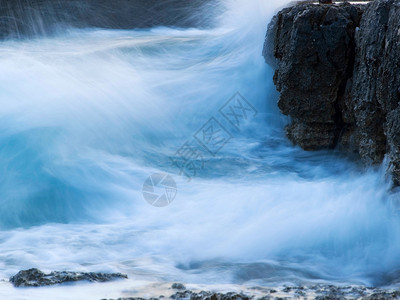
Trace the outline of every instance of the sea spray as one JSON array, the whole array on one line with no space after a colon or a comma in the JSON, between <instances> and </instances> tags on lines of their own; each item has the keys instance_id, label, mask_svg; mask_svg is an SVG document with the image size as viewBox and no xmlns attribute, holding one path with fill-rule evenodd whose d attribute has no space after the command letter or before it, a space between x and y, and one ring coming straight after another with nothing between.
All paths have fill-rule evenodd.
<instances>
[{"instance_id":1,"label":"sea spray","mask_svg":"<svg viewBox=\"0 0 400 300\"><path fill-rule=\"evenodd\" d=\"M0 43L0 120L0 173L1 274L5 277L30 267L84 271L119 271L132 276L154 280L205 283L252 283L301 282L317 280L372 284L392 284L395 278L391 275L399 266L399 221L390 204L388 190L380 170L363 168L335 152L324 151L307 153L291 145L284 136L283 127L288 121L280 115L276 106L277 95L272 82L273 71L266 65L261 54L267 24L274 12L286 2L246 1L227 1L226 12L218 18L219 25L212 29L159 27L145 30L72 29L56 36L21 40L8 40ZM235 133L235 137L206 165L200 175L188 182L171 163L170 158L235 92L240 92L258 111L257 117ZM163 208L152 207L142 197L143 182L154 172L169 173L177 183L178 194L174 202Z\"/></svg>"}]
</instances>

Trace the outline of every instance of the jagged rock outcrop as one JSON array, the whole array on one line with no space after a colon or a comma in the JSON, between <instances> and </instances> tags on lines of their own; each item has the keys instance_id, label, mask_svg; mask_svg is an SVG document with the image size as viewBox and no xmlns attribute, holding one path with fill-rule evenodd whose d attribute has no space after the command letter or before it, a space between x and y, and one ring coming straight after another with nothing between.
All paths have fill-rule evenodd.
<instances>
[{"instance_id":1,"label":"jagged rock outcrop","mask_svg":"<svg viewBox=\"0 0 400 300\"><path fill-rule=\"evenodd\" d=\"M190 1L178 0L159 1L155 0L65 0L14 0L10 1L0 1L0 38L9 37L20 37L50 34L64 27L94 27L124 29L141 28L156 26L200 27L208 25L213 14L207 10L208 14L202 12L214 0L194 0Z\"/></svg>"},{"instance_id":2,"label":"jagged rock outcrop","mask_svg":"<svg viewBox=\"0 0 400 300\"><path fill-rule=\"evenodd\" d=\"M269 64L276 68L274 81L280 94L278 105L282 113L291 117L292 122L287 128L287 135L292 142L307 150L313 150L337 147L345 151L356 153L368 164L376 164L381 163L385 155L388 154L390 169L395 185L400 185L400 50L400 0L376 0L366 5L352 5L348 3L333 5L298 4L280 11L270 23L264 48L264 56Z\"/></svg>"},{"instance_id":3,"label":"jagged rock outcrop","mask_svg":"<svg viewBox=\"0 0 400 300\"><path fill-rule=\"evenodd\" d=\"M361 9L348 3L339 6L327 5L302 4L282 10L273 20L268 32L269 39L265 44L264 54L271 62L271 43L273 47L273 55L277 60L278 67L274 77L274 81L280 94L279 107L284 114L291 116L293 122L287 128L288 138L306 150L311 150L334 147L347 132L354 127L354 120L349 116L341 114L347 83L352 74L355 44L354 40L355 30L360 21ZM343 139L343 144L348 141ZM274 42L270 42L272 37Z\"/></svg>"},{"instance_id":4,"label":"jagged rock outcrop","mask_svg":"<svg viewBox=\"0 0 400 300\"><path fill-rule=\"evenodd\" d=\"M15 275L10 278L10 282L16 287L35 287L52 285L59 284L67 282L84 281L97 282L104 282L122 278L127 278L127 275L119 273L99 273L91 272L87 273L83 272L54 271L48 274L46 274L38 269L32 268L33 269L23 270L19 272Z\"/></svg>"},{"instance_id":5,"label":"jagged rock outcrop","mask_svg":"<svg viewBox=\"0 0 400 300\"><path fill-rule=\"evenodd\" d=\"M390 167L395 185L400 185L400 110L399 106L400 96L400 0L393 0L383 1L379 0L369 4L362 19L359 30L356 35L356 59L351 101L360 138L359 147L359 153L364 160L375 163L380 163L387 152L389 159Z\"/></svg>"}]
</instances>

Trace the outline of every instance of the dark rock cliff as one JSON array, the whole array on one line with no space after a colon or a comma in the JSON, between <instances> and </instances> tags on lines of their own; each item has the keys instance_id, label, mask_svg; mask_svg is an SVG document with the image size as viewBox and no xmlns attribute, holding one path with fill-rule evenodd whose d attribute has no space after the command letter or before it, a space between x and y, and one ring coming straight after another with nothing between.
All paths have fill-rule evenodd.
<instances>
[{"instance_id":1,"label":"dark rock cliff","mask_svg":"<svg viewBox=\"0 0 400 300\"><path fill-rule=\"evenodd\" d=\"M306 150L316 150L336 147L344 151L357 154L368 164L380 164L386 154L388 156L390 169L395 185L400 185L400 0L376 0L366 5L353 5L346 3L338 5L319 5L302 3L282 10L273 19L269 26L264 48L264 56L269 64L276 68L274 81L280 94L278 105L283 114L290 116L292 121L286 129L288 138L294 143Z\"/></svg>"},{"instance_id":2,"label":"dark rock cliff","mask_svg":"<svg viewBox=\"0 0 400 300\"><path fill-rule=\"evenodd\" d=\"M361 8L347 4L337 6L326 5L300 4L283 10L274 19L268 31L269 38L264 49L264 54L271 62L271 53L277 60L277 69L274 77L274 81L281 96L278 103L281 112L292 117L292 124L287 127L288 137L295 143L307 150L314 150L322 148L332 148L339 144L349 144L348 136L354 127L354 119L352 115L345 113L342 107L346 105L345 98L351 88L347 85L351 80L354 63L355 41L355 32L360 22Z\"/></svg>"},{"instance_id":3,"label":"dark rock cliff","mask_svg":"<svg viewBox=\"0 0 400 300\"><path fill-rule=\"evenodd\" d=\"M399 105L400 97L400 0L390 0L388 1L375 1L369 4L362 19L359 30L356 35L356 61L354 71L354 79L351 102L355 117L360 138L359 147L359 153L364 160L375 163L380 163L387 152L395 185L400 185L400 109Z\"/></svg>"}]
</instances>

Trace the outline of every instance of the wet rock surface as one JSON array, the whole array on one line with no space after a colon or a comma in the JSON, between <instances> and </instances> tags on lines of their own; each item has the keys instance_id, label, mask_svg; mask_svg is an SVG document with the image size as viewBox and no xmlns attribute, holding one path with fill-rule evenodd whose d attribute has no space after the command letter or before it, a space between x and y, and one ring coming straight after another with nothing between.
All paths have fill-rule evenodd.
<instances>
[{"instance_id":1,"label":"wet rock surface","mask_svg":"<svg viewBox=\"0 0 400 300\"><path fill-rule=\"evenodd\" d=\"M331 300L358 299L373 300L400 299L400 292L395 290L383 289L360 286L340 286L319 284L310 286L284 286L272 288L262 287L257 287L249 288L250 291L242 292L228 292L224 293L220 292L204 291L195 292L189 290L176 292L169 297L162 296L148 299L149 300L157 300L168 299L181 300L185 299L190 300L262 300L304 299ZM135 297L127 297L129 298L108 299L111 300L146 300L145 298Z\"/></svg>"},{"instance_id":2,"label":"wet rock surface","mask_svg":"<svg viewBox=\"0 0 400 300\"><path fill-rule=\"evenodd\" d=\"M184 286L182 283L173 283L171 287L172 289L181 290L186 290L185 284Z\"/></svg>"},{"instance_id":3,"label":"wet rock surface","mask_svg":"<svg viewBox=\"0 0 400 300\"><path fill-rule=\"evenodd\" d=\"M357 55L354 71L354 78L351 101L360 138L359 152L363 159L375 163L380 163L387 152L391 171L395 185L400 185L400 109L399 105L400 97L400 1L396 0L388 1L375 1L368 5L361 22L360 29L356 35L357 44L356 51Z\"/></svg>"},{"instance_id":4,"label":"wet rock surface","mask_svg":"<svg viewBox=\"0 0 400 300\"><path fill-rule=\"evenodd\" d=\"M377 0L365 5L353 5L346 3L338 5L319 5L303 3L286 8L279 12L269 25L264 48L264 56L267 62L276 69L274 81L280 94L278 105L282 113L291 117L292 122L286 129L288 138L294 143L306 150L326 149L335 147L358 156L367 164L380 164L386 154L389 159L389 169L395 185L400 185L400 0Z\"/></svg>"},{"instance_id":5,"label":"wet rock surface","mask_svg":"<svg viewBox=\"0 0 400 300\"><path fill-rule=\"evenodd\" d=\"M69 282L84 281L97 282L104 282L113 280L118 279L126 279L128 276L120 273L102 273L88 272L90 273L80 272L56 271L46 274L38 269L32 268L34 269L23 270L19 272L15 275L11 277L9 281L16 287L35 287L46 286L64 283Z\"/></svg>"},{"instance_id":6,"label":"wet rock surface","mask_svg":"<svg viewBox=\"0 0 400 300\"><path fill-rule=\"evenodd\" d=\"M292 124L286 128L289 139L307 150L315 150L323 148L332 148L338 143L343 131L353 127L354 122L350 115L347 119L341 113L340 108L345 94L347 80L351 78L354 61L355 39L355 29L360 24L361 8L348 4L334 5L315 5L306 3L283 9L269 25L267 40L264 49L264 55L270 62L272 54L277 60L274 81L280 94L278 105L281 111L292 118Z\"/></svg>"}]
</instances>

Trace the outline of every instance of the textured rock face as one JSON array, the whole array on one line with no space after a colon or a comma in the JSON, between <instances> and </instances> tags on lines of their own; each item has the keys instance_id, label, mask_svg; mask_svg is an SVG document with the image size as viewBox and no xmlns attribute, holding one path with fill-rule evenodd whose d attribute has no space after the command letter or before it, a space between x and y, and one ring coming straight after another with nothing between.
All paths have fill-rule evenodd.
<instances>
[{"instance_id":1,"label":"textured rock face","mask_svg":"<svg viewBox=\"0 0 400 300\"><path fill-rule=\"evenodd\" d=\"M68 282L81 281L86 280L92 282L104 282L120 278L127 278L127 276L123 274L117 273L107 274L109 273L98 273L66 272L68 271L59 272L55 271L48 274L46 274L39 270L32 268L34 269L24 270L19 272L14 276L10 278L10 282L16 287L32 287L45 286L63 283Z\"/></svg>"},{"instance_id":2,"label":"textured rock face","mask_svg":"<svg viewBox=\"0 0 400 300\"><path fill-rule=\"evenodd\" d=\"M357 54L354 72L354 81L352 91L352 102L358 130L360 136L359 153L364 160L378 163L382 161L384 154L388 153L394 181L396 185L400 185L400 110L399 106L400 96L400 0L390 0L388 1L375 1L368 5L360 25L360 29L356 35L357 46L356 50Z\"/></svg>"},{"instance_id":3,"label":"textured rock face","mask_svg":"<svg viewBox=\"0 0 400 300\"><path fill-rule=\"evenodd\" d=\"M195 292L189 290L183 291L179 291L168 297L161 296L153 298L141 298L137 297L119 298L115 300L163 300L167 299L182 300L270 300L293 299L305 298L305 299L328 300L344 300L348 299L375 300L398 299L400 295L399 291L359 286L339 286L318 284L310 286L286 286L270 288L266 287L252 287L250 291L246 291L246 293L229 292L225 293L206 291Z\"/></svg>"},{"instance_id":4,"label":"textured rock face","mask_svg":"<svg viewBox=\"0 0 400 300\"><path fill-rule=\"evenodd\" d=\"M400 0L376 0L364 6L356 6L348 4L338 5L322 5L300 4L283 10L275 16L269 27L264 49L265 60L277 69L273 80L281 94L278 105L284 114L291 116L293 122L287 128L287 133L290 140L307 150L312 150L337 147L347 151L356 152L365 162L374 164L381 163L386 153L389 159L390 170L395 184L400 186Z\"/></svg>"},{"instance_id":5,"label":"textured rock face","mask_svg":"<svg viewBox=\"0 0 400 300\"><path fill-rule=\"evenodd\" d=\"M203 17L199 19L199 15L211 17L211 13L201 14L202 9L206 9L206 5L211 5L212 0L195 0L191 1L177 0L158 1L154 0L59 0L9 0L0 2L0 37L4 38L9 36L16 37L49 34L63 26L85 27L117 28L121 29L142 28L156 26L177 26L181 27L194 26L204 26L208 24L209 20Z\"/></svg>"},{"instance_id":6,"label":"textured rock face","mask_svg":"<svg viewBox=\"0 0 400 300\"><path fill-rule=\"evenodd\" d=\"M326 5L301 4L283 10L275 17L269 28L267 41L264 50L264 54L271 62L271 49L278 62L278 67L274 77L274 81L281 96L278 103L280 110L286 115L291 116L293 122L287 129L288 137L295 143L307 150L311 150L334 147L345 130L353 127L354 120L351 116L343 115L340 109L343 105L347 82L352 75L354 59L354 40L355 28L359 25L361 12L358 7L347 4L338 6Z\"/></svg>"}]
</instances>

